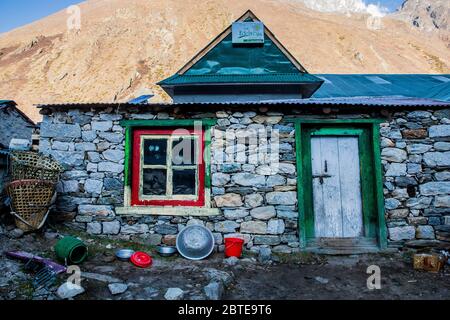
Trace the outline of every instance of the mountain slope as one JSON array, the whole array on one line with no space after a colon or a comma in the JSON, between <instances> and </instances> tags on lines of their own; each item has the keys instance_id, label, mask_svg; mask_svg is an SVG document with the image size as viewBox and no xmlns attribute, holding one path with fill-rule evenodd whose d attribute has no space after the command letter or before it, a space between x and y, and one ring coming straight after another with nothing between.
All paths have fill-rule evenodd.
<instances>
[{"instance_id":1,"label":"mountain slope","mask_svg":"<svg viewBox=\"0 0 450 320\"><path fill-rule=\"evenodd\" d=\"M345 15L313 11L305 8L299 0L254 0L249 4L236 0L203 0L199 6L199 0L90 0L80 4L81 12L81 31L67 31L66 25L68 14L64 11L0 36L0 98L16 100L25 112L37 121L40 117L33 104L63 102L112 101L124 101L151 90L156 94L155 101L167 99L160 88L153 84L175 72L219 33L248 9L253 10L307 69L310 73L450 73L450 55L446 43L433 34L424 34L398 19L384 18L376 28L368 28L368 16L360 14ZM369 26L373 26L373 21L369 19Z\"/></svg>"}]
</instances>

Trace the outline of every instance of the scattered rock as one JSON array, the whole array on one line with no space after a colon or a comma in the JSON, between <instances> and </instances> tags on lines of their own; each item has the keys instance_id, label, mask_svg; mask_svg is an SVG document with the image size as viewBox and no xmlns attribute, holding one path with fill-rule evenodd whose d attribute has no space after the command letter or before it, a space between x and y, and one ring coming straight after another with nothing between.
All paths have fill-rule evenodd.
<instances>
[{"instance_id":1,"label":"scattered rock","mask_svg":"<svg viewBox=\"0 0 450 320\"><path fill-rule=\"evenodd\" d=\"M178 288L169 288L164 296L165 299L168 300L182 300L184 296L184 292L182 289Z\"/></svg>"},{"instance_id":2,"label":"scattered rock","mask_svg":"<svg viewBox=\"0 0 450 320\"><path fill-rule=\"evenodd\" d=\"M82 272L81 276L84 278L98 281L106 283L121 283L123 282L119 279L115 278L111 276L101 274L86 272Z\"/></svg>"},{"instance_id":3,"label":"scattered rock","mask_svg":"<svg viewBox=\"0 0 450 320\"><path fill-rule=\"evenodd\" d=\"M327 284L329 283L329 279L318 276L317 277L313 278L317 281L322 284Z\"/></svg>"},{"instance_id":4,"label":"scattered rock","mask_svg":"<svg viewBox=\"0 0 450 320\"><path fill-rule=\"evenodd\" d=\"M236 265L239 261L240 260L236 257L230 257L226 259L224 259L224 263L227 265L232 266Z\"/></svg>"},{"instance_id":5,"label":"scattered rock","mask_svg":"<svg viewBox=\"0 0 450 320\"><path fill-rule=\"evenodd\" d=\"M270 248L263 247L259 249L258 261L261 263L266 263L270 261L272 257L272 253Z\"/></svg>"},{"instance_id":6,"label":"scattered rock","mask_svg":"<svg viewBox=\"0 0 450 320\"><path fill-rule=\"evenodd\" d=\"M224 291L223 284L220 282L215 281L208 284L208 285L204 287L204 291L206 296L209 300L220 300L222 297Z\"/></svg>"},{"instance_id":7,"label":"scattered rock","mask_svg":"<svg viewBox=\"0 0 450 320\"><path fill-rule=\"evenodd\" d=\"M21 238L24 234L24 233L25 232L20 229L16 228L11 231L10 230L9 236L12 238L17 239Z\"/></svg>"},{"instance_id":8,"label":"scattered rock","mask_svg":"<svg viewBox=\"0 0 450 320\"><path fill-rule=\"evenodd\" d=\"M57 238L59 237L57 236L59 236L57 232L45 232L44 235L45 239L49 240L53 240Z\"/></svg>"},{"instance_id":9,"label":"scattered rock","mask_svg":"<svg viewBox=\"0 0 450 320\"><path fill-rule=\"evenodd\" d=\"M218 270L213 268L207 268L206 271L206 275L209 281L213 282L214 281L218 281L223 283L225 287L227 287L232 283L233 279L233 275L227 272Z\"/></svg>"},{"instance_id":10,"label":"scattered rock","mask_svg":"<svg viewBox=\"0 0 450 320\"><path fill-rule=\"evenodd\" d=\"M128 290L128 286L126 284L122 283L115 283L113 284L109 284L108 287L112 295L118 295L123 293L127 291Z\"/></svg>"},{"instance_id":11,"label":"scattered rock","mask_svg":"<svg viewBox=\"0 0 450 320\"><path fill-rule=\"evenodd\" d=\"M145 290L144 291L146 295L147 296L151 298L154 298L158 296L159 294L159 290L151 287L147 287L143 289Z\"/></svg>"},{"instance_id":12,"label":"scattered rock","mask_svg":"<svg viewBox=\"0 0 450 320\"><path fill-rule=\"evenodd\" d=\"M57 292L57 296L61 299L69 299L81 294L85 292L85 289L82 287L69 282L65 282L58 288Z\"/></svg>"}]
</instances>

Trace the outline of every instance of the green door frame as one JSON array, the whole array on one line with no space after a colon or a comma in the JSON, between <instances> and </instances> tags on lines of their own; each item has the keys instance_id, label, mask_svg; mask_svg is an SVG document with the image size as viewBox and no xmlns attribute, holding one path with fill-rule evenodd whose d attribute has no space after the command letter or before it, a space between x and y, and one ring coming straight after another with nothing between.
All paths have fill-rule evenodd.
<instances>
[{"instance_id":1,"label":"green door frame","mask_svg":"<svg viewBox=\"0 0 450 320\"><path fill-rule=\"evenodd\" d=\"M314 237L314 221L313 217L311 163L310 147L312 135L338 135L359 136L361 175L361 182L365 232L366 237L376 237L380 249L385 249L387 244L383 187L381 163L379 125L384 120L376 119L300 119L296 118L287 120L295 123L297 178L299 221L299 239L301 248L306 248L310 238Z\"/></svg>"}]
</instances>

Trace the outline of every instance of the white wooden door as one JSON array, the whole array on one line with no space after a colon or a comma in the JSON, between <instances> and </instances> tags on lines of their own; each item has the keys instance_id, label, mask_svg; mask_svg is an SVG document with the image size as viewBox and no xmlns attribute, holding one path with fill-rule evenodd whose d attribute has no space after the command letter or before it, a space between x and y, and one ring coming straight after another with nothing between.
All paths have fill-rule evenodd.
<instances>
[{"instance_id":1,"label":"white wooden door","mask_svg":"<svg viewBox=\"0 0 450 320\"><path fill-rule=\"evenodd\" d=\"M361 191L360 170L358 139L357 137L344 136L340 137L332 136L320 136L311 138L311 150L313 182L313 199L315 223L315 236L318 238L351 238L363 236L363 221Z\"/></svg>"}]
</instances>

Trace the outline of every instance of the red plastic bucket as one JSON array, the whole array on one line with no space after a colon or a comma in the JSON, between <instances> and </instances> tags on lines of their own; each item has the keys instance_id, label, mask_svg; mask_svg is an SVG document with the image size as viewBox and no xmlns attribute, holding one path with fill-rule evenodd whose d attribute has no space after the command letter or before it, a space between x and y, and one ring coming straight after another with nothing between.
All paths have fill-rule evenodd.
<instances>
[{"instance_id":1,"label":"red plastic bucket","mask_svg":"<svg viewBox=\"0 0 450 320\"><path fill-rule=\"evenodd\" d=\"M243 243L244 245L244 240L240 238L225 238L225 256L228 257L241 257L242 253Z\"/></svg>"}]
</instances>

